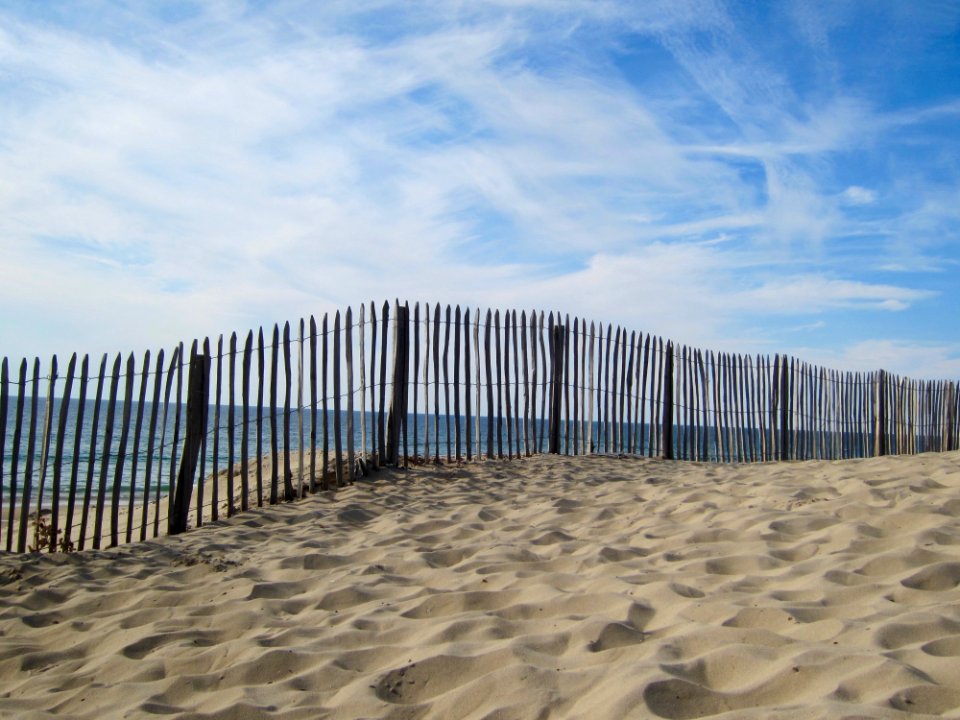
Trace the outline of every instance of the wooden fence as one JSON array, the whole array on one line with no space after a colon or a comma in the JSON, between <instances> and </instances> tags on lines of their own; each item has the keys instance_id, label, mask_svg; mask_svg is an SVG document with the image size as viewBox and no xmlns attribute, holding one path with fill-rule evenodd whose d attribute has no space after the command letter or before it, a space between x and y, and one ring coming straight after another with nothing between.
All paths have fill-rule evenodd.
<instances>
[{"instance_id":1,"label":"wooden fence","mask_svg":"<svg viewBox=\"0 0 960 720\"><path fill-rule=\"evenodd\" d=\"M659 337L552 313L478 310L394 302L367 306L301 322L293 338L290 323L241 337L180 344L170 355L145 353L138 370L135 356L116 355L109 372L106 354L94 371L88 357L72 356L62 377L56 356L43 375L39 359L23 360L15 377L5 357L0 378L0 549L14 551L98 548L184 530L256 506L338 488L383 465L520 457L540 452L637 454L684 460L728 462L848 458L957 449L960 436L957 383L913 380L886 372L857 373L829 370L783 356L765 357L717 353L676 345Z\"/></svg>"}]
</instances>

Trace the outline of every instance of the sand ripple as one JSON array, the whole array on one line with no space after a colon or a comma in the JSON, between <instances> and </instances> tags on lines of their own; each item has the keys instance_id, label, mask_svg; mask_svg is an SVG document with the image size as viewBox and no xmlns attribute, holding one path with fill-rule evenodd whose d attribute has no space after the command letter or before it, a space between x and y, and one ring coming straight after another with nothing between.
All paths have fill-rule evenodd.
<instances>
[{"instance_id":1,"label":"sand ripple","mask_svg":"<svg viewBox=\"0 0 960 720\"><path fill-rule=\"evenodd\" d=\"M379 474L337 494L250 513L182 536L116 550L57 556L0 556L0 713L3 717L348 718L878 718L940 716L960 718L960 453L857 461L727 466L602 457L553 457Z\"/></svg>"}]
</instances>

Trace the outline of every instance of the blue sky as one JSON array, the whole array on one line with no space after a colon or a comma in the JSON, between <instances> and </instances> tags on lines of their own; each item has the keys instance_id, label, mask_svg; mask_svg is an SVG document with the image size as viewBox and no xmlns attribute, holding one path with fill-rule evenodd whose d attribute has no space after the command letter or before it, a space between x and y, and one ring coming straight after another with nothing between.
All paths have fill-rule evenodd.
<instances>
[{"instance_id":1,"label":"blue sky","mask_svg":"<svg viewBox=\"0 0 960 720\"><path fill-rule=\"evenodd\" d=\"M0 9L0 354L11 356L139 350L385 299L558 310L717 350L790 354L841 369L887 369L920 377L960 379L960 4L953 2L760 2L521 0L490 2L128 2L7 0Z\"/></svg>"}]
</instances>

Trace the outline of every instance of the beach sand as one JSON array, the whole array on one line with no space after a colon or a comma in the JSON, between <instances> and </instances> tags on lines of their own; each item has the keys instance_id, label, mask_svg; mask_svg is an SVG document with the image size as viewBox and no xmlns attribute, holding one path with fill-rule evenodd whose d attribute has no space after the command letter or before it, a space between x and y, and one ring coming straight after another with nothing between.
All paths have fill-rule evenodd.
<instances>
[{"instance_id":1,"label":"beach sand","mask_svg":"<svg viewBox=\"0 0 960 720\"><path fill-rule=\"evenodd\" d=\"M247 513L174 537L102 551L53 555L0 555L0 713L3 717L406 718L873 718L943 716L960 718L960 453L848 461L725 466L633 458L548 456L376 473L346 489Z\"/></svg>"}]
</instances>

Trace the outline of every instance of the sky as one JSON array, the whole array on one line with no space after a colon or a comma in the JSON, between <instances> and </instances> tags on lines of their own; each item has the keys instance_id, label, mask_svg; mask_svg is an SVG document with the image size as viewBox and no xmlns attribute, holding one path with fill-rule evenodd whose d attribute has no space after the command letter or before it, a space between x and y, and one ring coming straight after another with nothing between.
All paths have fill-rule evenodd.
<instances>
[{"instance_id":1,"label":"sky","mask_svg":"<svg viewBox=\"0 0 960 720\"><path fill-rule=\"evenodd\" d=\"M960 3L953 0L639 1L572 0L248 2L4 0L0 10L0 356L26 357L171 348L177 343L389 299L479 307L551 310L651 333L703 349L793 356L840 370L884 369L918 378L960 380Z\"/></svg>"}]
</instances>

